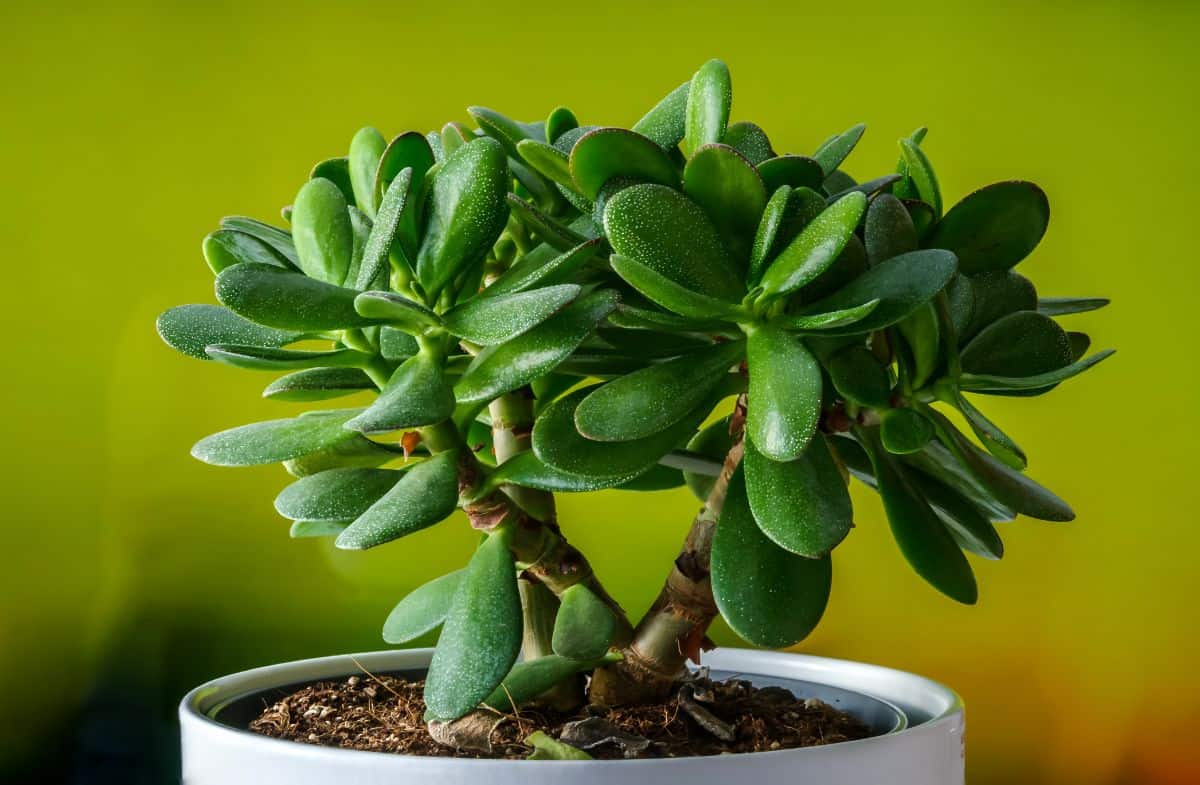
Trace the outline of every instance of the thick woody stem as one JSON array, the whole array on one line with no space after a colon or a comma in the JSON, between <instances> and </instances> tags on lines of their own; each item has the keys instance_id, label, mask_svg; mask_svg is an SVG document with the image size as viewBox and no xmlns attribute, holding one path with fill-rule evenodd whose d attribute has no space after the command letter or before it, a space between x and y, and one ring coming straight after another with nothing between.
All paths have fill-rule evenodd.
<instances>
[{"instance_id":1,"label":"thick woody stem","mask_svg":"<svg viewBox=\"0 0 1200 785\"><path fill-rule=\"evenodd\" d=\"M636 628L632 642L625 648L623 660L595 671L589 690L590 701L607 705L624 705L648 702L665 697L683 674L688 659L698 662L701 650L712 647L705 634L718 613L709 576L712 539L722 511L730 480L742 459L745 395L738 399L730 426L733 444L701 510L694 519L681 550L658 597Z\"/></svg>"}]
</instances>

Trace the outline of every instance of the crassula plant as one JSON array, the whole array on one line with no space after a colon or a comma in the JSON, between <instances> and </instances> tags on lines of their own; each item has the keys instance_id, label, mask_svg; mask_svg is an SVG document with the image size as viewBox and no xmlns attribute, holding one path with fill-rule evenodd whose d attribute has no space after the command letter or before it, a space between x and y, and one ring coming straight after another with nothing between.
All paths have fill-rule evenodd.
<instances>
[{"instance_id":1,"label":"crassula plant","mask_svg":"<svg viewBox=\"0 0 1200 785\"><path fill-rule=\"evenodd\" d=\"M400 601L383 626L385 641L400 644L442 627L426 683L427 721L438 740L469 747L494 713L535 701L566 708L588 699L610 705L661 700L709 645L706 629L719 613L745 641L764 647L784 647L804 639L822 616L831 586L831 553L852 529L851 475L878 491L899 551L923 579L953 600L974 604L978 590L965 552L996 560L1003 550L995 524L1022 515L1057 522L1074 517L1066 503L1026 476L1024 451L975 406L984 396L1038 396L1109 355L1087 354L1088 336L1062 328L1055 318L1100 307L1101 299L1043 298L1014 267L1034 250L1048 226L1048 198L1035 184L1016 180L988 185L946 209L920 130L901 140L896 171L859 184L841 167L864 131L860 125L832 137L810 155L782 154L753 122L730 123L731 83L726 65L714 59L629 128L581 126L569 109L557 107L544 122L518 123L486 108L469 109L477 128L453 121L437 132L405 132L389 142L372 127L355 134L347 156L321 161L282 215L288 228L230 217L203 241L220 305L184 305L165 312L157 325L166 342L189 356L280 374L263 392L272 400L315 403L355 395L355 405L237 427L203 439L192 450L199 460L224 467L280 463L296 478L274 501L296 537L331 537L340 549L370 549L434 525L461 509L482 538L463 569L428 582ZM655 603L636 623L619 606L556 519L554 494L608 490L654 491L686 485L703 501Z\"/></svg>"}]
</instances>

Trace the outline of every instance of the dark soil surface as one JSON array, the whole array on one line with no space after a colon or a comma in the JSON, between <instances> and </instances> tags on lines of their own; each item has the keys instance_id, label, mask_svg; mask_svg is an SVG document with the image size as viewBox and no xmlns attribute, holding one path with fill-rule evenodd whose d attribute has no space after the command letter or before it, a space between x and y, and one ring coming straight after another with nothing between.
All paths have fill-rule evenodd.
<instances>
[{"instance_id":1,"label":"dark soil surface","mask_svg":"<svg viewBox=\"0 0 1200 785\"><path fill-rule=\"evenodd\" d=\"M819 701L800 698L776 686L758 689L743 681L712 682L702 677L681 687L670 700L654 705L615 708L585 707L571 714L529 708L504 716L491 733L492 754L466 752L440 745L431 739L421 718L425 710L422 681L409 681L389 676L361 675L339 682L325 682L305 687L266 708L249 726L252 731L278 738L319 745L415 755L516 759L528 757L532 749L522 741L537 729L584 749L596 759L699 756L764 751L821 745L867 737L870 731L858 720Z\"/></svg>"}]
</instances>

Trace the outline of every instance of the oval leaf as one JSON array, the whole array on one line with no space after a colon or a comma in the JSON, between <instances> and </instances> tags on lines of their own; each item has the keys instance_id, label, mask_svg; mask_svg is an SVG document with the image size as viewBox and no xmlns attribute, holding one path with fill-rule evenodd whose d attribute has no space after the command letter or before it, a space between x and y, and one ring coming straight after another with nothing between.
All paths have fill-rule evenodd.
<instances>
[{"instance_id":1,"label":"oval leaf","mask_svg":"<svg viewBox=\"0 0 1200 785\"><path fill-rule=\"evenodd\" d=\"M758 325L748 336L747 348L749 379L747 418L746 427L748 436L761 453L776 461L792 461L801 456L815 432L820 416L822 383L820 367L816 359L798 338L774 327Z\"/></svg>"},{"instance_id":2,"label":"oval leaf","mask_svg":"<svg viewBox=\"0 0 1200 785\"><path fill-rule=\"evenodd\" d=\"M821 165L812 158L796 155L784 155L765 160L756 167L769 193L774 193L780 186L787 185L795 188L806 187L815 190L821 188L824 177Z\"/></svg>"},{"instance_id":3,"label":"oval leaf","mask_svg":"<svg viewBox=\"0 0 1200 785\"><path fill-rule=\"evenodd\" d=\"M692 319L738 321L747 317L748 313L738 305L698 293L661 274L654 269L630 258L614 254L609 260L613 270L645 297L675 313Z\"/></svg>"},{"instance_id":4,"label":"oval leaf","mask_svg":"<svg viewBox=\"0 0 1200 785\"><path fill-rule=\"evenodd\" d=\"M872 200L867 212L864 231L865 245L869 262L873 266L901 254L917 250L919 246L917 233L908 210L900 200L889 194L881 194Z\"/></svg>"},{"instance_id":5,"label":"oval leaf","mask_svg":"<svg viewBox=\"0 0 1200 785\"><path fill-rule=\"evenodd\" d=\"M448 615L455 595L462 582L465 570L459 570L435 579L419 587L410 593L394 607L384 623L382 635L384 641L391 644L407 643L431 631L441 625Z\"/></svg>"},{"instance_id":6,"label":"oval leaf","mask_svg":"<svg viewBox=\"0 0 1200 785\"><path fill-rule=\"evenodd\" d=\"M319 451L362 436L344 428L344 424L361 410L353 409L327 412L313 412L300 417L260 422L234 428L211 435L196 443L191 450L192 456L210 465L225 466L248 466L276 463Z\"/></svg>"},{"instance_id":7,"label":"oval leaf","mask_svg":"<svg viewBox=\"0 0 1200 785\"><path fill-rule=\"evenodd\" d=\"M685 132L688 149L694 152L704 145L719 142L726 132L732 99L731 77L727 65L718 59L708 61L696 72L691 81L687 98Z\"/></svg>"},{"instance_id":8,"label":"oval leaf","mask_svg":"<svg viewBox=\"0 0 1200 785\"><path fill-rule=\"evenodd\" d=\"M888 409L884 412L880 428L880 435L883 446L892 454L908 454L918 452L928 444L934 435L933 424L916 410L907 408Z\"/></svg>"},{"instance_id":9,"label":"oval leaf","mask_svg":"<svg viewBox=\"0 0 1200 785\"><path fill-rule=\"evenodd\" d=\"M217 277L215 289L218 300L236 313L256 323L277 328L313 332L369 326L373 321L359 315L353 306L357 291L320 281L298 273L267 265L240 264L225 270Z\"/></svg>"},{"instance_id":10,"label":"oval leaf","mask_svg":"<svg viewBox=\"0 0 1200 785\"><path fill-rule=\"evenodd\" d=\"M413 466L391 489L354 520L352 524L339 535L335 543L338 548L357 550L367 549L388 542L434 525L450 515L457 508L458 492L457 452L448 450Z\"/></svg>"},{"instance_id":11,"label":"oval leaf","mask_svg":"<svg viewBox=\"0 0 1200 785\"><path fill-rule=\"evenodd\" d=\"M235 230L224 229L208 234L202 242L202 252L208 265L214 274L218 274L227 267L248 262L268 265L291 269L283 256L268 244L252 235Z\"/></svg>"},{"instance_id":12,"label":"oval leaf","mask_svg":"<svg viewBox=\"0 0 1200 785\"><path fill-rule=\"evenodd\" d=\"M688 97L691 85L690 81L679 86L665 97L632 126L633 131L652 140L665 150L672 150L685 138L686 130Z\"/></svg>"},{"instance_id":13,"label":"oval leaf","mask_svg":"<svg viewBox=\"0 0 1200 785\"><path fill-rule=\"evenodd\" d=\"M990 271L1010 269L1029 255L1044 236L1049 220L1049 204L1045 193L1033 183L1021 181L1007 181L989 185L969 195L953 207L938 223L928 244L952 251L958 257L961 270L969 275Z\"/></svg>"},{"instance_id":14,"label":"oval leaf","mask_svg":"<svg viewBox=\"0 0 1200 785\"><path fill-rule=\"evenodd\" d=\"M856 344L837 351L826 360L825 365L835 388L843 398L858 405L878 409L886 409L890 406L891 382L887 368L876 358L872 351L864 346Z\"/></svg>"},{"instance_id":15,"label":"oval leaf","mask_svg":"<svg viewBox=\"0 0 1200 785\"><path fill-rule=\"evenodd\" d=\"M245 216L229 216L221 219L220 225L224 229L236 230L253 236L271 247L284 258L293 269L299 269L298 258L291 233L285 230Z\"/></svg>"},{"instance_id":16,"label":"oval leaf","mask_svg":"<svg viewBox=\"0 0 1200 785\"><path fill-rule=\"evenodd\" d=\"M823 173L827 178L834 173L854 149L865 131L866 125L860 123L830 138L819 147L812 157L821 167Z\"/></svg>"},{"instance_id":17,"label":"oval leaf","mask_svg":"<svg viewBox=\"0 0 1200 785\"><path fill-rule=\"evenodd\" d=\"M502 712L509 712L531 702L550 689L575 674L595 667L595 661L581 661L554 654L516 663L502 682L483 702L489 708Z\"/></svg>"},{"instance_id":18,"label":"oval leaf","mask_svg":"<svg viewBox=\"0 0 1200 785\"><path fill-rule=\"evenodd\" d=\"M300 479L285 488L276 498L274 504L276 510L281 516L293 520L322 521L351 521L360 516L394 486L403 475L401 471L369 468L342 468L316 473Z\"/></svg>"},{"instance_id":19,"label":"oval leaf","mask_svg":"<svg viewBox=\"0 0 1200 785\"><path fill-rule=\"evenodd\" d=\"M388 144L379 131L371 127L364 127L357 132L351 142L349 152L349 176L353 191L355 204L369 216L374 218L378 209L377 194L375 187L378 165Z\"/></svg>"},{"instance_id":20,"label":"oval leaf","mask_svg":"<svg viewBox=\"0 0 1200 785\"><path fill-rule=\"evenodd\" d=\"M661 147L651 140L634 132L618 128L600 128L585 133L575 144L570 153L569 166L577 190L589 199L595 199L608 181L618 177L670 186L677 186L680 179L675 167Z\"/></svg>"},{"instance_id":21,"label":"oval leaf","mask_svg":"<svg viewBox=\"0 0 1200 785\"><path fill-rule=\"evenodd\" d=\"M364 390L375 389L375 384L360 368L326 368L322 367L304 370L280 377L265 388L262 394L264 398L281 401L300 402L323 400L353 394Z\"/></svg>"},{"instance_id":22,"label":"oval leaf","mask_svg":"<svg viewBox=\"0 0 1200 785\"><path fill-rule=\"evenodd\" d=\"M435 424L451 417L455 407L455 399L439 364L429 355L417 354L402 363L394 372L376 400L361 414L346 423L347 428L364 433L382 433L395 430Z\"/></svg>"},{"instance_id":23,"label":"oval leaf","mask_svg":"<svg viewBox=\"0 0 1200 785\"><path fill-rule=\"evenodd\" d=\"M723 144L711 144L699 148L686 165L683 178L684 192L705 211L725 241L726 245L737 258L746 259L761 215L767 202L767 193L761 178L749 160L733 148Z\"/></svg>"},{"instance_id":24,"label":"oval leaf","mask_svg":"<svg viewBox=\"0 0 1200 785\"><path fill-rule=\"evenodd\" d=\"M392 292L384 291L370 291L357 295L354 301L356 311L362 316L377 322L386 322L412 335L421 335L430 329L442 326L442 320L431 310L414 300Z\"/></svg>"},{"instance_id":25,"label":"oval leaf","mask_svg":"<svg viewBox=\"0 0 1200 785\"><path fill-rule=\"evenodd\" d=\"M788 294L814 280L834 262L852 236L866 209L866 197L860 193L852 193L830 206L808 224L792 242L776 257L761 279L762 298L774 298Z\"/></svg>"},{"instance_id":26,"label":"oval leaf","mask_svg":"<svg viewBox=\"0 0 1200 785\"><path fill-rule=\"evenodd\" d=\"M156 323L158 334L167 345L186 355L205 360L210 359L204 348L214 344L234 344L277 348L299 340L303 337L302 333L274 329L262 326L243 318L224 307L206 304L192 304L172 308L160 315Z\"/></svg>"},{"instance_id":27,"label":"oval leaf","mask_svg":"<svg viewBox=\"0 0 1200 785\"><path fill-rule=\"evenodd\" d=\"M212 359L222 363L246 369L274 371L326 367L363 367L371 359L370 355L344 348L326 351L291 350L278 348L230 344L216 344L205 347L206 354Z\"/></svg>"},{"instance_id":28,"label":"oval leaf","mask_svg":"<svg viewBox=\"0 0 1200 785\"><path fill-rule=\"evenodd\" d=\"M391 181L382 199L376 219L367 238L361 264L354 285L359 289L387 287L390 270L390 253L397 243L409 196L413 173L411 169L405 169Z\"/></svg>"},{"instance_id":29,"label":"oval leaf","mask_svg":"<svg viewBox=\"0 0 1200 785\"><path fill-rule=\"evenodd\" d=\"M337 286L344 282L351 263L353 252L353 232L347 207L347 202L342 193L334 183L322 177L307 181L295 198L292 216L292 234L301 270L309 277Z\"/></svg>"},{"instance_id":30,"label":"oval leaf","mask_svg":"<svg viewBox=\"0 0 1200 785\"><path fill-rule=\"evenodd\" d=\"M556 654L574 660L590 660L602 657L610 646L617 622L608 606L583 584L577 584L567 589L559 598L561 603L555 619L552 637L552 648Z\"/></svg>"},{"instance_id":31,"label":"oval leaf","mask_svg":"<svg viewBox=\"0 0 1200 785\"><path fill-rule=\"evenodd\" d=\"M846 486L823 436L812 439L799 459L785 462L774 461L761 454L752 443L747 444L744 458L746 490L753 515L763 533L777 545L795 554L815 559L827 554L846 537L852 525L853 512Z\"/></svg>"},{"instance_id":32,"label":"oval leaf","mask_svg":"<svg viewBox=\"0 0 1200 785\"><path fill-rule=\"evenodd\" d=\"M578 296L581 287L572 283L489 297L476 297L448 311L443 317L445 327L453 334L482 345L493 345L510 340L543 322Z\"/></svg>"},{"instance_id":33,"label":"oval leaf","mask_svg":"<svg viewBox=\"0 0 1200 785\"><path fill-rule=\"evenodd\" d=\"M931 207L936 218L941 216L943 208L942 198L937 178L931 163L926 155L916 142L909 139L902 139L899 143L904 161L907 168L907 176L915 187L919 198Z\"/></svg>"}]
</instances>

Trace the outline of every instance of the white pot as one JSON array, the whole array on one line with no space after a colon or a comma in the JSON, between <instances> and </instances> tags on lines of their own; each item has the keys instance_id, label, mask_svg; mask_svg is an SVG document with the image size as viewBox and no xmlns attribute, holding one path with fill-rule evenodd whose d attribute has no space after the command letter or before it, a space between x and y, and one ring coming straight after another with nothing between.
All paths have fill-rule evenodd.
<instances>
[{"instance_id":1,"label":"white pot","mask_svg":"<svg viewBox=\"0 0 1200 785\"><path fill-rule=\"evenodd\" d=\"M963 785L963 703L952 690L922 677L878 666L796 654L721 648L705 656L714 676L737 675L763 687L771 684L790 687L801 697L819 697L863 718L882 735L861 740L802 749L693 758L617 761L522 761L437 758L337 749L269 738L244 730L250 717L294 687L317 680L338 680L367 670L372 673L420 672L429 665L432 649L398 650L320 658L264 667L216 679L189 692L180 705L183 785L397 785L404 782L422 785L666 785L715 785L776 782L809 785ZM904 718L897 723L897 708Z\"/></svg>"}]
</instances>

